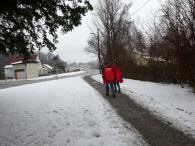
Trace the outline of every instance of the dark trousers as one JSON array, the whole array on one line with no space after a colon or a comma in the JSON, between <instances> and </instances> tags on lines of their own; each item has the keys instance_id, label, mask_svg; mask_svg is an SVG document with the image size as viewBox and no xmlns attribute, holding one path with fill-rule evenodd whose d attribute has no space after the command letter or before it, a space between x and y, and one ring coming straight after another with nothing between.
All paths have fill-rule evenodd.
<instances>
[{"instance_id":1,"label":"dark trousers","mask_svg":"<svg viewBox=\"0 0 195 146\"><path fill-rule=\"evenodd\" d=\"M120 92L121 91L120 87L120 83L119 82L115 82L114 85L114 89L116 93L117 91ZM118 91L117 89L118 87Z\"/></svg>"},{"instance_id":2,"label":"dark trousers","mask_svg":"<svg viewBox=\"0 0 195 146\"><path fill-rule=\"evenodd\" d=\"M106 95L109 96L109 88L111 88L112 95L115 95L114 83L110 83L105 85L106 89Z\"/></svg>"}]
</instances>

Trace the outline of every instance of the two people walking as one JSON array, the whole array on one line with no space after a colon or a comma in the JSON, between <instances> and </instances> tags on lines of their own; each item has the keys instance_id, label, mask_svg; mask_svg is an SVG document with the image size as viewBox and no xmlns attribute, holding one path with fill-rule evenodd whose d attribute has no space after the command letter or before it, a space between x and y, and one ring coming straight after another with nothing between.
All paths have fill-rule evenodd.
<instances>
[{"instance_id":1,"label":"two people walking","mask_svg":"<svg viewBox=\"0 0 195 146\"><path fill-rule=\"evenodd\" d=\"M121 92L120 85L120 83L124 82L123 81L122 77L122 73L118 66L115 64L112 65L112 66L107 63L106 62L102 70L102 74L103 82L105 85L106 91L106 95L109 96L109 87L111 90L113 98L114 97L116 97L115 93L117 92Z\"/></svg>"}]
</instances>

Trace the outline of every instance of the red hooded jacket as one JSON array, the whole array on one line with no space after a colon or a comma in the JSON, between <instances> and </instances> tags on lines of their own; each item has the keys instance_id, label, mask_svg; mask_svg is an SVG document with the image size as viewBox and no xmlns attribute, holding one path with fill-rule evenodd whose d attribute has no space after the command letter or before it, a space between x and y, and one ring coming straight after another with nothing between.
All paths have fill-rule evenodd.
<instances>
[{"instance_id":1,"label":"red hooded jacket","mask_svg":"<svg viewBox=\"0 0 195 146\"><path fill-rule=\"evenodd\" d=\"M122 72L116 64L112 64L114 65L112 67L114 72L115 78L115 82L119 82L122 83L123 81L122 76Z\"/></svg>"},{"instance_id":2,"label":"red hooded jacket","mask_svg":"<svg viewBox=\"0 0 195 146\"><path fill-rule=\"evenodd\" d=\"M106 84L113 83L115 79L114 72L111 66L109 65L105 65L103 68L102 72L102 76L104 84Z\"/></svg>"}]
</instances>

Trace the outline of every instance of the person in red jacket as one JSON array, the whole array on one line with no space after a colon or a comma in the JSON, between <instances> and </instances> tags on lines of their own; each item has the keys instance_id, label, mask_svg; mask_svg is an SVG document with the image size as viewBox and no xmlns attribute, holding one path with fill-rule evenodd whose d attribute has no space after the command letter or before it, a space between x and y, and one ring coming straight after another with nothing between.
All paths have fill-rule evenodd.
<instances>
[{"instance_id":1,"label":"person in red jacket","mask_svg":"<svg viewBox=\"0 0 195 146\"><path fill-rule=\"evenodd\" d=\"M115 78L114 86L115 90L115 92L118 92L116 91L121 92L120 83L123 83L122 75L122 71L120 69L117 64L113 64L112 67L114 72Z\"/></svg>"},{"instance_id":2,"label":"person in red jacket","mask_svg":"<svg viewBox=\"0 0 195 146\"><path fill-rule=\"evenodd\" d=\"M117 97L115 96L114 83L114 78L115 80L114 72L112 68L112 66L107 63L106 62L102 70L102 75L103 81L105 85L106 91L106 95L109 96L109 88L111 88L112 93L113 97Z\"/></svg>"}]
</instances>

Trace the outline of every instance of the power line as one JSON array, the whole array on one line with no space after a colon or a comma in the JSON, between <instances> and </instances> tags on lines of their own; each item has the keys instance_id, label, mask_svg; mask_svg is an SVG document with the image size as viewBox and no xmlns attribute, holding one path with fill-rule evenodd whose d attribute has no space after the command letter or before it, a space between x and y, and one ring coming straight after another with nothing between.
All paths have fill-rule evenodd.
<instances>
[{"instance_id":1,"label":"power line","mask_svg":"<svg viewBox=\"0 0 195 146\"><path fill-rule=\"evenodd\" d=\"M149 0L145 3L139 8L130 16L132 16L136 14L138 12L150 2L152 0Z\"/></svg>"}]
</instances>

